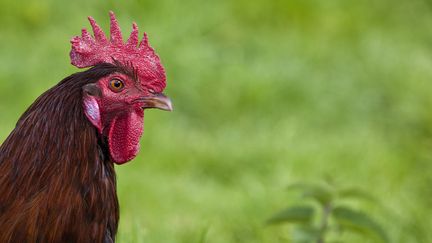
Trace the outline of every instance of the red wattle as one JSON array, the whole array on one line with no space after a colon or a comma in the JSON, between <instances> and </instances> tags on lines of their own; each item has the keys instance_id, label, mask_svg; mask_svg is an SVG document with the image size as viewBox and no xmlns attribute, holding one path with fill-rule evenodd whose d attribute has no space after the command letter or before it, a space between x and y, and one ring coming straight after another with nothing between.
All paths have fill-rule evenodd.
<instances>
[{"instance_id":1,"label":"red wattle","mask_svg":"<svg viewBox=\"0 0 432 243\"><path fill-rule=\"evenodd\" d=\"M121 114L113 119L110 125L108 137L109 148L110 152L111 158L116 164L122 164L131 160L136 156L139 151L140 146L139 141L143 131L143 121L144 115L143 110L136 110L138 111L126 112Z\"/></svg>"}]
</instances>

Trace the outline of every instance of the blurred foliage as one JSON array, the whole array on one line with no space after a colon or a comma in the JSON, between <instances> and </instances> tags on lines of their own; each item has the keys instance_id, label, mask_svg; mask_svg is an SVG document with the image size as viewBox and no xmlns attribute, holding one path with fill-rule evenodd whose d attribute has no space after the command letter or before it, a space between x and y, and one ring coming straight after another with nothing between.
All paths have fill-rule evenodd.
<instances>
[{"instance_id":1,"label":"blurred foliage","mask_svg":"<svg viewBox=\"0 0 432 243\"><path fill-rule=\"evenodd\" d=\"M356 232L366 237L372 237L381 242L389 242L389 238L381 225L375 222L368 214L358 211L351 206L347 206L347 199L349 203L362 201L365 200L377 202L370 194L358 188L348 188L340 189L331 183L312 184L310 183L298 183L289 186L289 189L295 189L300 190L305 205L299 206L292 206L277 213L267 220L267 224L272 225L289 223L298 225L293 233L293 242L313 242L322 243L327 242L328 235L335 230L339 238L344 231L352 232ZM311 201L317 203L314 205L307 205L308 199L312 199ZM320 213L315 215L315 208L319 209ZM330 242L335 242L333 238Z\"/></svg>"},{"instance_id":2,"label":"blurred foliage","mask_svg":"<svg viewBox=\"0 0 432 243\"><path fill-rule=\"evenodd\" d=\"M175 112L146 111L145 131L141 143L141 153L133 162L117 167L121 215L119 242L290 242L291 234L283 227L262 227L262 221L275 210L295 203L295 199L281 192L284 185L297 181L308 181L328 174L343 184L361 186L385 205L385 210L373 203L363 205L362 209L383 225L390 238L396 242L432 242L431 224L432 206L432 94L432 2L427 0L394 1L300 0L254 0L183 1L165 0L90 1L40 0L0 1L0 141L4 140L23 111L43 92L65 77L79 70L69 64L69 39L84 27L89 27L86 17L91 14L104 29L108 28L108 10L114 10L126 35L133 20L149 34L150 42L159 54L167 70L168 82L167 94L173 98ZM354 234L344 235L344 242L364 242L363 238Z\"/></svg>"}]
</instances>

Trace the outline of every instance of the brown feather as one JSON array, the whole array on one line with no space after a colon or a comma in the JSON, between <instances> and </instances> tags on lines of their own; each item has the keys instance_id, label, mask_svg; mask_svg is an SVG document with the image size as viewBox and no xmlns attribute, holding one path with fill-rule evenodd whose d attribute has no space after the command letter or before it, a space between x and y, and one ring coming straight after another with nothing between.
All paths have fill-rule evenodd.
<instances>
[{"instance_id":1,"label":"brown feather","mask_svg":"<svg viewBox=\"0 0 432 243\"><path fill-rule=\"evenodd\" d=\"M86 71L69 76L39 97L20 118L16 126L0 148L0 242L95 242L114 241L118 225L119 213L114 166L109 157L106 145L106 138L101 137L85 116L82 105L82 87L114 72L127 72L121 67L109 64L101 64Z\"/></svg>"}]
</instances>

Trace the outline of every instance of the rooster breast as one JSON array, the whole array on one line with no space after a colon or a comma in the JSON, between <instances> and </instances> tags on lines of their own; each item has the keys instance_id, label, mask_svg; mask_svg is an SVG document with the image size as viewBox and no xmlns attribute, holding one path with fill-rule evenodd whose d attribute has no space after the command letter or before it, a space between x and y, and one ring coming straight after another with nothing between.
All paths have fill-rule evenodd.
<instances>
[{"instance_id":1,"label":"rooster breast","mask_svg":"<svg viewBox=\"0 0 432 243\"><path fill-rule=\"evenodd\" d=\"M107 71L91 69L68 77L39 97L20 118L15 128L3 143L0 148L0 242L114 242L117 229L119 214L114 166L107 152L105 138L101 137L85 117L82 106L82 86L104 75Z\"/></svg>"}]
</instances>

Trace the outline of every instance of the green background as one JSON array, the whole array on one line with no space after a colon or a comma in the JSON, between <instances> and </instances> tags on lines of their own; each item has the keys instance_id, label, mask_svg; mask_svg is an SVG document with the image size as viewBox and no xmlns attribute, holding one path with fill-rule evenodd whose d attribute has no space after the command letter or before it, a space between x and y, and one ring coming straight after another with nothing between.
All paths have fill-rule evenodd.
<instances>
[{"instance_id":1,"label":"green background","mask_svg":"<svg viewBox=\"0 0 432 243\"><path fill-rule=\"evenodd\" d=\"M126 37L131 29L131 22L136 21L141 29L148 33L150 42L160 56L167 72L168 84L166 92L174 102L174 112L147 111L140 155L134 161L118 167L118 190L121 207L119 242L199 242L202 237L208 242L290 242L294 239L291 226L264 227L265 220L275 212L300 200L287 192L286 185L298 181L318 181L330 176L338 185L359 187L379 198L381 205L357 205L382 224L393 242L432 242L432 30L432 1L422 0L399 1L351 0L245 0L181 1L173 0L95 1L10 1L0 0L0 141L4 140L21 114L41 93L78 69L69 64L70 37L80 34L80 28L89 27L86 17L92 15L104 29L108 29L108 10L114 10ZM338 238L345 242L374 242L370 239L343 232Z\"/></svg>"}]
</instances>

